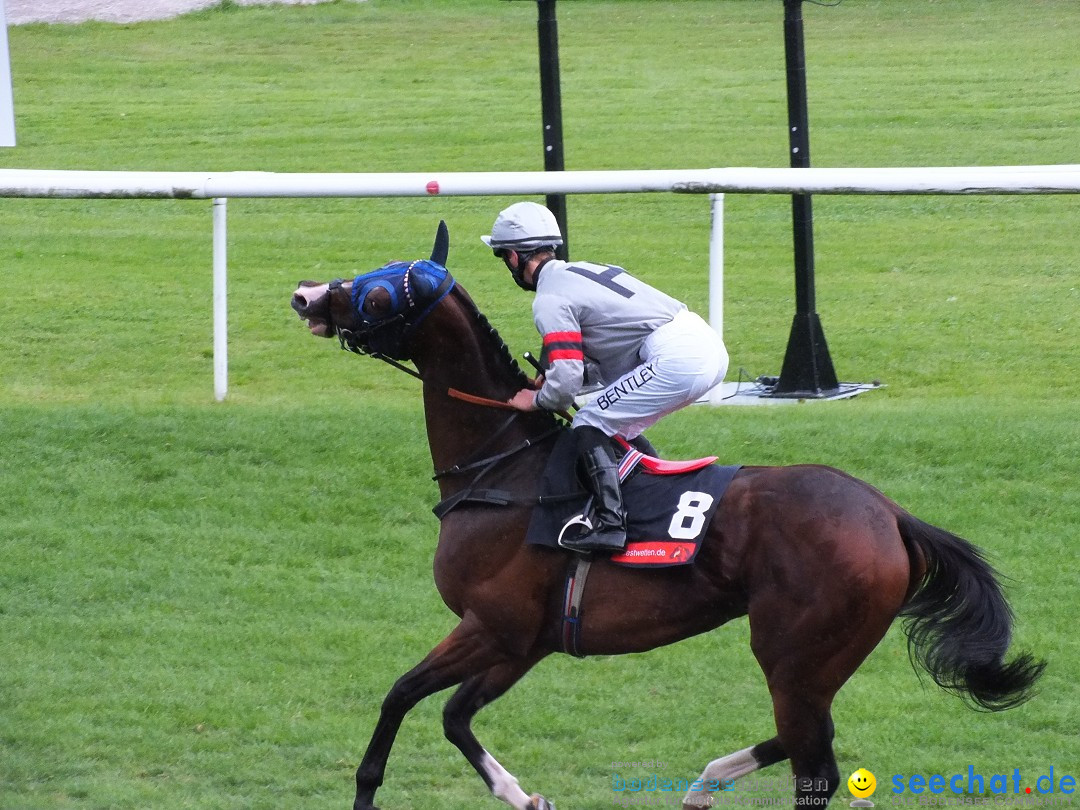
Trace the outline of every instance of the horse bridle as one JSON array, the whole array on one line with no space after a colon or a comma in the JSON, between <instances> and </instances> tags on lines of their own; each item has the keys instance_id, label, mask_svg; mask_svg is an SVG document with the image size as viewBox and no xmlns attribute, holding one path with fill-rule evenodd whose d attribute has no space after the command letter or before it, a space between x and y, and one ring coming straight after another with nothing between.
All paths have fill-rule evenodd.
<instances>
[{"instance_id":1,"label":"horse bridle","mask_svg":"<svg viewBox=\"0 0 1080 810\"><path fill-rule=\"evenodd\" d=\"M328 306L327 323L337 336L341 349L363 356L369 356L387 363L404 372L418 379L423 379L419 373L388 356L370 348L370 339L377 331L404 321L407 328L414 328L423 317L410 324L406 319L406 314L416 308L409 288L408 275L414 264L410 264L405 270L403 285L407 298L407 310L382 321L375 322L360 330L347 329L335 323L332 308ZM328 295L340 289L344 283L345 279L337 278L328 283ZM421 315L426 316L427 312Z\"/></svg>"}]
</instances>

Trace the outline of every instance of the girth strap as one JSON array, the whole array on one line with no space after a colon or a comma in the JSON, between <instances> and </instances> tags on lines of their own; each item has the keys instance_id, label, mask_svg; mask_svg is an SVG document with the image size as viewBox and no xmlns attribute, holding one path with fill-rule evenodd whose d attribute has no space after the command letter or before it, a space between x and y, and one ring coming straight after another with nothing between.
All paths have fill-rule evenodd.
<instances>
[{"instance_id":1,"label":"girth strap","mask_svg":"<svg viewBox=\"0 0 1080 810\"><path fill-rule=\"evenodd\" d=\"M581 604L588 575L592 562L591 556L574 555L574 559L568 570L564 594L562 624L562 642L564 651L572 656L580 658L586 657L580 651L580 637L582 616Z\"/></svg>"}]
</instances>

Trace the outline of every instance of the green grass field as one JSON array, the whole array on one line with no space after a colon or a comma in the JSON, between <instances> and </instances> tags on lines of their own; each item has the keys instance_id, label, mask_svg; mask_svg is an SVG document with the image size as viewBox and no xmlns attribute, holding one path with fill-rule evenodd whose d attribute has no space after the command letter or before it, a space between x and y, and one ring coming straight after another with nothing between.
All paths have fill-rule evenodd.
<instances>
[{"instance_id":1,"label":"green grass field","mask_svg":"<svg viewBox=\"0 0 1080 810\"><path fill-rule=\"evenodd\" d=\"M6 292L0 336L0 808L277 808L350 806L353 775L386 690L455 624L431 583L436 498L415 380L311 338L287 305L296 280L344 276L428 251L438 218L451 225L451 267L516 352L537 349L527 301L479 242L507 198L398 200L234 200L230 205L230 396L212 401L209 202L0 200L0 273ZM650 434L672 458L711 452L745 464L830 463L866 479L924 518L976 541L1007 576L1020 645L1051 660L1039 697L1016 711L978 715L913 674L896 627L836 699L837 753L844 776L863 766L877 774L882 808L891 774L1022 773L1027 784L1050 770L1080 778L1080 647L1074 633L1080 553L1077 549L1080 365L1080 199L1056 197L818 197L815 201L819 308L839 377L888 386L850 401L771 408L692 409L670 417ZM541 168L534 3L374 1L299 7L213 9L163 23L20 27L10 30L19 147L0 151L0 167L233 171L531 170ZM1080 5L1071 0L847 1L834 8L805 4L813 157L816 166L907 166L1077 163ZM559 8L567 168L576 169L787 165L781 3L761 0L565 2ZM769 698L741 622L670 648L623 658L549 659L475 722L479 738L532 791L543 792L563 809L613 807L612 761L662 760L668 777L693 778L707 761L772 735ZM619 263L705 311L709 209L704 197L627 195L569 200L573 255ZM787 198L727 196L726 336L735 376L779 373L794 305ZM379 799L385 809L500 807L442 733L439 696L406 718Z\"/></svg>"}]
</instances>

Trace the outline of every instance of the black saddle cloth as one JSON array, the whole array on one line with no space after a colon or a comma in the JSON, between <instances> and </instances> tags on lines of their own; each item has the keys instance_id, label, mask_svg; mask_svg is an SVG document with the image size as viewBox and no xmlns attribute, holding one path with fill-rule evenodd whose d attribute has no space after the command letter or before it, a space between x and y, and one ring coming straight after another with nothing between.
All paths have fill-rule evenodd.
<instances>
[{"instance_id":1,"label":"black saddle cloth","mask_svg":"<svg viewBox=\"0 0 1080 810\"><path fill-rule=\"evenodd\" d=\"M624 505L627 510L628 545L626 551L611 558L617 564L639 567L664 567L689 564L694 560L725 491L742 465L726 466L712 464L690 472L655 474L637 463L622 483ZM541 482L541 501L533 512L526 539L528 544L558 547L558 538L568 522L581 515L586 506L589 495L575 473L577 454L573 431L566 431L558 440L545 469ZM630 465L632 457L623 459Z\"/></svg>"}]
</instances>

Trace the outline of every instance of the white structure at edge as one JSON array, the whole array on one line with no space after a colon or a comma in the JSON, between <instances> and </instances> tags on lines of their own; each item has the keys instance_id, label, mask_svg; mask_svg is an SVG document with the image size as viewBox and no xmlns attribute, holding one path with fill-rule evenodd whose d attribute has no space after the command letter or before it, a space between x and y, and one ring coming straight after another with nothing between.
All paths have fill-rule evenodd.
<instances>
[{"instance_id":1,"label":"white structure at edge","mask_svg":"<svg viewBox=\"0 0 1080 810\"><path fill-rule=\"evenodd\" d=\"M12 78L4 0L0 0L0 147L14 147L16 144Z\"/></svg>"}]
</instances>

